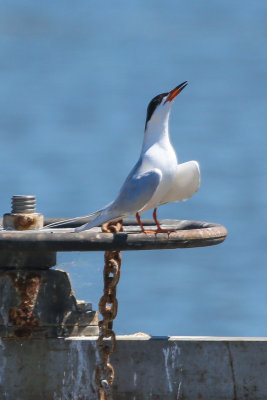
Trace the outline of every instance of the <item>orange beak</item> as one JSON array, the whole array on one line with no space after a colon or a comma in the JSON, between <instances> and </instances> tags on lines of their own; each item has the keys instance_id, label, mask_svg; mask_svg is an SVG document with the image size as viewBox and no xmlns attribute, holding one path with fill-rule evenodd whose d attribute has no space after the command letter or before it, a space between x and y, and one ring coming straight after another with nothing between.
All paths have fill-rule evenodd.
<instances>
[{"instance_id":1,"label":"orange beak","mask_svg":"<svg viewBox=\"0 0 267 400\"><path fill-rule=\"evenodd\" d=\"M188 82L186 81L185 81L169 92L168 96L164 103L164 104L169 101L171 101L187 86Z\"/></svg>"}]
</instances>

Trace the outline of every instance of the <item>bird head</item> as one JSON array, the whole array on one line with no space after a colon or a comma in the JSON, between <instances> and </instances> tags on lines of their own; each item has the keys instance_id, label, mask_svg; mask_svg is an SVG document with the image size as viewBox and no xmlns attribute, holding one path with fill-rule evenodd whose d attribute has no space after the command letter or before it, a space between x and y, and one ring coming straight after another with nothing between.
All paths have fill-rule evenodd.
<instances>
[{"instance_id":1,"label":"bird head","mask_svg":"<svg viewBox=\"0 0 267 400\"><path fill-rule=\"evenodd\" d=\"M153 98L149 104L147 110L147 115L145 127L145 131L147 129L148 123L159 122L166 118L169 114L173 101L182 90L187 86L188 82L186 81L179 85L169 92L160 94Z\"/></svg>"}]
</instances>

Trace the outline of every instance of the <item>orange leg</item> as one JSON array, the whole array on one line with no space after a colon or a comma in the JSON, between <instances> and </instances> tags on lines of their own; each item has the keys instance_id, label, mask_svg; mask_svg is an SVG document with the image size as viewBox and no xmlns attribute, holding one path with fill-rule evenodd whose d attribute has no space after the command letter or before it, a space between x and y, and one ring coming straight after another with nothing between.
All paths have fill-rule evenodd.
<instances>
[{"instance_id":1,"label":"orange leg","mask_svg":"<svg viewBox=\"0 0 267 400\"><path fill-rule=\"evenodd\" d=\"M142 224L140 216L138 212L136 214L136 218L139 225L143 233L148 234L156 234L157 232L158 231L145 230L143 224Z\"/></svg>"},{"instance_id":2,"label":"orange leg","mask_svg":"<svg viewBox=\"0 0 267 400\"><path fill-rule=\"evenodd\" d=\"M153 218L157 226L157 230L160 230L161 228L159 222L157 218L157 213L156 215L157 209L158 208L154 208L153 214Z\"/></svg>"},{"instance_id":3,"label":"orange leg","mask_svg":"<svg viewBox=\"0 0 267 400\"><path fill-rule=\"evenodd\" d=\"M162 229L159 222L157 218L157 213L156 215L157 209L158 208L154 208L153 214L153 218L156 224L157 228L156 233L168 233L168 235L172 232L176 231L174 230L176 229Z\"/></svg>"}]
</instances>

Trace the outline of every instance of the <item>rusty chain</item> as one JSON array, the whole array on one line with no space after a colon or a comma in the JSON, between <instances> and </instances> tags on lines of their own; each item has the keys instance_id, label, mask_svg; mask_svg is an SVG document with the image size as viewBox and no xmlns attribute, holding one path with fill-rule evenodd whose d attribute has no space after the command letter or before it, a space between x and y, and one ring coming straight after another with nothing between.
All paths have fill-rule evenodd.
<instances>
[{"instance_id":1,"label":"rusty chain","mask_svg":"<svg viewBox=\"0 0 267 400\"><path fill-rule=\"evenodd\" d=\"M116 338L113 329L113 321L116 317L118 308L118 302L116 296L116 287L120 279L121 253L118 251L105 251L105 263L103 275L104 281L104 293L99 302L99 312L102 314L103 320L99 322L99 330L98 347L101 357L101 362L96 369L95 380L97 387L99 396L99 400L112 400L111 388L114 380L114 369L110 362L110 356L115 351L116 343ZM123 231L122 220L114 222L108 223L102 225L102 232L109 233L117 233Z\"/></svg>"}]
</instances>

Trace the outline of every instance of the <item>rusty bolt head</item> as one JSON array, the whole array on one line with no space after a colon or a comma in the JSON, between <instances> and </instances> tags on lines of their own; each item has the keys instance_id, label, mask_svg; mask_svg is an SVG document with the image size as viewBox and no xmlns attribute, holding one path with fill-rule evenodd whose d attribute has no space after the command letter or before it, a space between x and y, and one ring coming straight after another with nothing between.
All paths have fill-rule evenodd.
<instances>
[{"instance_id":1,"label":"rusty bolt head","mask_svg":"<svg viewBox=\"0 0 267 400\"><path fill-rule=\"evenodd\" d=\"M19 213L18 214L14 213L9 213L11 214L4 214L3 219L3 223L4 229L9 229L21 231L28 230L34 230L39 229L43 227L44 219L43 215L38 213L25 214Z\"/></svg>"}]
</instances>

